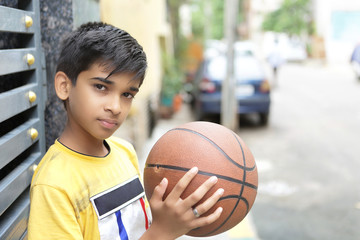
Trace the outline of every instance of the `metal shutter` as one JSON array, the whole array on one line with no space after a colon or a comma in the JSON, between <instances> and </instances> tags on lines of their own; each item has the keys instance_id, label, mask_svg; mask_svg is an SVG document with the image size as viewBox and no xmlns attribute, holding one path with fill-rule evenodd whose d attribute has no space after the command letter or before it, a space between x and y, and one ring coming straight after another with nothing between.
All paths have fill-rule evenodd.
<instances>
[{"instance_id":1,"label":"metal shutter","mask_svg":"<svg viewBox=\"0 0 360 240\"><path fill-rule=\"evenodd\" d=\"M29 210L29 187L35 167L45 152L44 111L46 96L46 85L44 59L41 49L40 17L39 0L19 0L17 1L2 1L0 8L0 239L24 239L28 237L26 233ZM6 2L9 2L5 7Z\"/></svg>"}]
</instances>

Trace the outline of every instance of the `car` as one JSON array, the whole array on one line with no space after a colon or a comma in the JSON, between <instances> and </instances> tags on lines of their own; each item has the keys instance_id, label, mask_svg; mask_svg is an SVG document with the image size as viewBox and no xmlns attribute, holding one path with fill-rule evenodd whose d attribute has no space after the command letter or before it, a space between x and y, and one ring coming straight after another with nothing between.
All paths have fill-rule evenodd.
<instances>
[{"instance_id":1,"label":"car","mask_svg":"<svg viewBox=\"0 0 360 240\"><path fill-rule=\"evenodd\" d=\"M350 62L353 70L355 74L357 79L360 80L360 43L358 43L355 47L351 55L351 57Z\"/></svg>"},{"instance_id":2,"label":"car","mask_svg":"<svg viewBox=\"0 0 360 240\"><path fill-rule=\"evenodd\" d=\"M210 58L214 56L216 56L220 54L226 54L227 48L226 43L225 45L224 41L218 40L214 40L210 39L212 40L206 40L205 45L205 52L204 54L205 58ZM238 54L245 55L249 55L256 56L257 54L257 48L255 44L251 41L238 41L234 43L234 49Z\"/></svg>"},{"instance_id":3,"label":"car","mask_svg":"<svg viewBox=\"0 0 360 240\"><path fill-rule=\"evenodd\" d=\"M237 101L237 114L258 114L261 125L267 125L270 111L270 86L266 76L264 67L261 61L252 54L247 54L247 51L235 51L234 62L234 75L236 80L235 93ZM193 99L192 104L197 120L202 120L208 114L221 114L222 84L226 76L227 61L225 54L217 54L204 59L197 72L194 79L192 93Z\"/></svg>"}]
</instances>

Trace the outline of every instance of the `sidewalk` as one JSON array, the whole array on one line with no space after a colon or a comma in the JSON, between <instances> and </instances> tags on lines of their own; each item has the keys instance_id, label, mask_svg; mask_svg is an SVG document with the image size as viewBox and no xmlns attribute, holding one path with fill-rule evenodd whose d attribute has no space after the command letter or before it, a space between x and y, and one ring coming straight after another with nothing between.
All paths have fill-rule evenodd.
<instances>
[{"instance_id":1,"label":"sidewalk","mask_svg":"<svg viewBox=\"0 0 360 240\"><path fill-rule=\"evenodd\" d=\"M151 138L145 144L143 152L139 158L140 169L144 169L146 158L152 147L160 137L164 134L169 130L181 124L188 122L194 121L194 119L189 108L188 104L183 104L183 105L180 111L174 114L174 116L170 119L160 119L153 133ZM250 213L242 222L230 230L225 233L221 234L212 237L202 238L208 240L260 240L257 236L256 231L252 222L251 215ZM177 239L181 240L200 239L192 237L184 236Z\"/></svg>"}]
</instances>

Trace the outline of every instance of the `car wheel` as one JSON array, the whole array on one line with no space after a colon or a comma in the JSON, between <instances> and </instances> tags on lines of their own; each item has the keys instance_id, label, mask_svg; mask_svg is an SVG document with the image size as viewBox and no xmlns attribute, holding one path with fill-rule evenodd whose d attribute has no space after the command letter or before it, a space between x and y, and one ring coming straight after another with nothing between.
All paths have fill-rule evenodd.
<instances>
[{"instance_id":1,"label":"car wheel","mask_svg":"<svg viewBox=\"0 0 360 240\"><path fill-rule=\"evenodd\" d=\"M198 103L197 101L194 105L194 110L193 108L194 116L194 117L196 121L200 121L203 120L204 116L204 115L201 109L199 101Z\"/></svg>"},{"instance_id":2,"label":"car wheel","mask_svg":"<svg viewBox=\"0 0 360 240\"><path fill-rule=\"evenodd\" d=\"M261 113L259 114L260 118L260 123L263 127L264 126L268 124L269 114L270 113Z\"/></svg>"},{"instance_id":3,"label":"car wheel","mask_svg":"<svg viewBox=\"0 0 360 240\"><path fill-rule=\"evenodd\" d=\"M202 110L196 110L195 113L195 117L196 121L202 121L204 118L204 114L200 111Z\"/></svg>"}]
</instances>

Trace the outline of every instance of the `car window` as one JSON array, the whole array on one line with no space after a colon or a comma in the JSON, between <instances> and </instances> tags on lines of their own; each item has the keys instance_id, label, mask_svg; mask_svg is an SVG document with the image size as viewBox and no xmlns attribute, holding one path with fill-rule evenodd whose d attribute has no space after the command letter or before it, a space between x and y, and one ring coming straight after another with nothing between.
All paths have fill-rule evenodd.
<instances>
[{"instance_id":1,"label":"car window","mask_svg":"<svg viewBox=\"0 0 360 240\"><path fill-rule=\"evenodd\" d=\"M260 63L256 58L252 57L241 56L237 56L235 60L234 66L235 76L238 79L250 80L253 79L260 79L264 77L264 72L262 67ZM226 60L225 56L218 56L220 57L213 58L209 60L206 71L208 76L213 79L220 80L224 79L226 76Z\"/></svg>"},{"instance_id":2,"label":"car window","mask_svg":"<svg viewBox=\"0 0 360 240\"><path fill-rule=\"evenodd\" d=\"M226 61L225 57L220 56L220 57L213 58L210 60L209 61L206 69L207 71L207 75L213 79L223 79L226 75Z\"/></svg>"}]
</instances>

